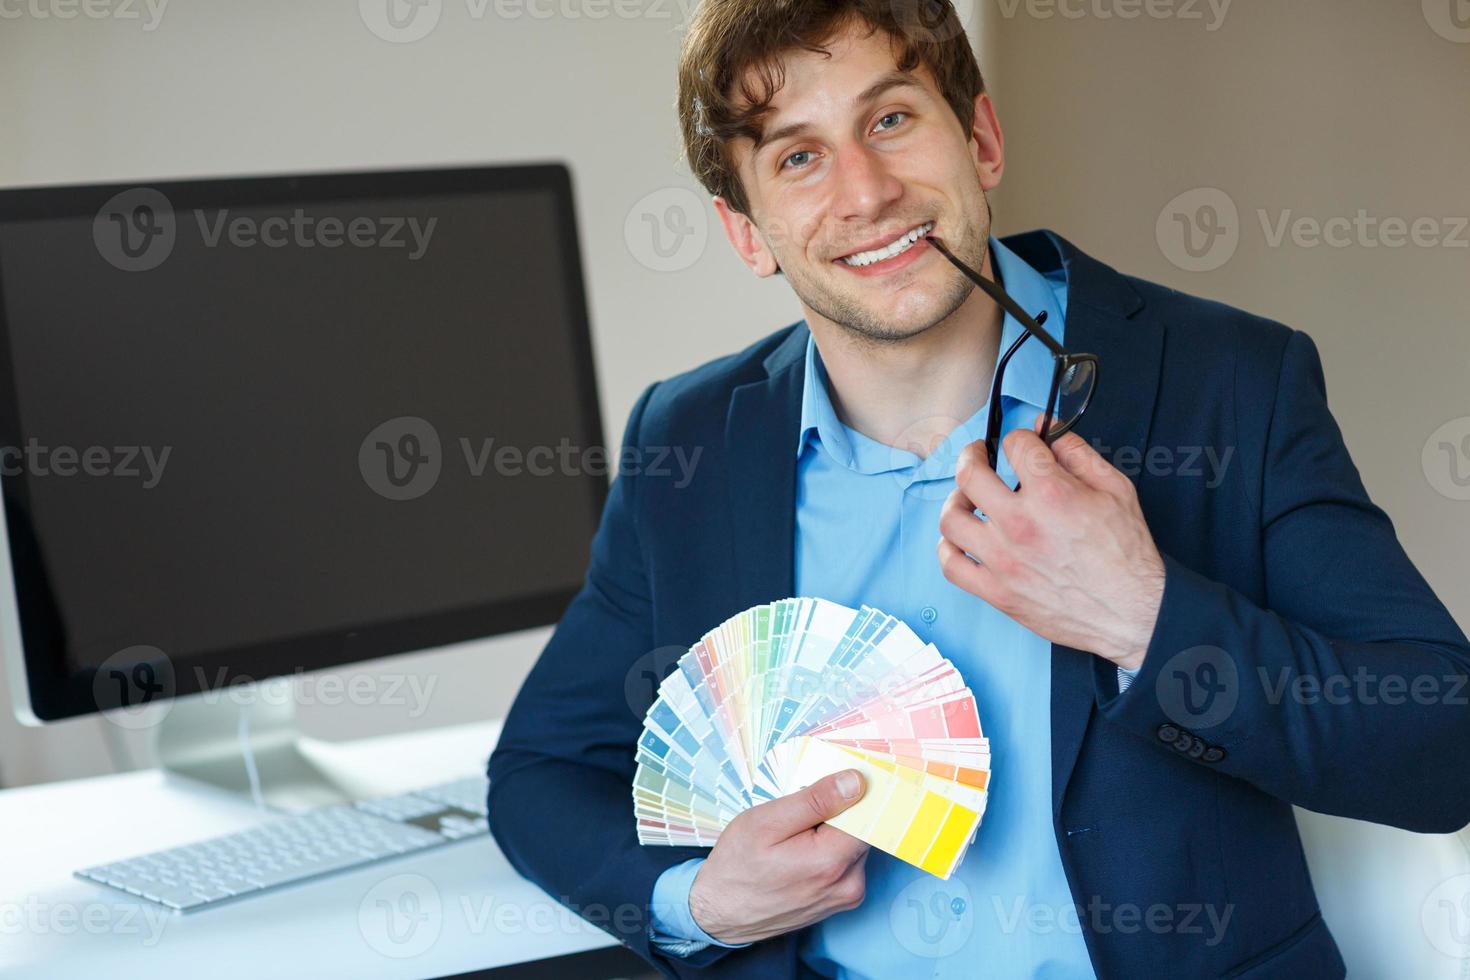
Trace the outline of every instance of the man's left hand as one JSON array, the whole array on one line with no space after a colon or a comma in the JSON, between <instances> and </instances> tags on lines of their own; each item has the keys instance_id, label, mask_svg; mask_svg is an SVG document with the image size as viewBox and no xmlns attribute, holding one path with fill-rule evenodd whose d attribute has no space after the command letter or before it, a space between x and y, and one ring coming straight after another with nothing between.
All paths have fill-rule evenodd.
<instances>
[{"instance_id":1,"label":"man's left hand","mask_svg":"<svg viewBox=\"0 0 1470 980\"><path fill-rule=\"evenodd\" d=\"M981 598L1033 632L1053 642L1094 653L1129 671L1141 666L1158 618L1165 578L1163 561L1146 524L1133 483L1074 432L1066 434L1049 446L1033 431L1018 428L1007 435L1002 446L1019 480L1019 491L1012 491L988 464L982 440L965 447L957 464L956 487L941 511L938 556L945 579Z\"/></svg>"}]
</instances>

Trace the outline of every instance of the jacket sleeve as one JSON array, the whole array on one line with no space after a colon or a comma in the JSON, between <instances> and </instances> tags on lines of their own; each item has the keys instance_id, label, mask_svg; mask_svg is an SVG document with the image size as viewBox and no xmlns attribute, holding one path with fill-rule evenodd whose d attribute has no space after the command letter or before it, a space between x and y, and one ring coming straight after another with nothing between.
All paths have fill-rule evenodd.
<instances>
[{"instance_id":1,"label":"jacket sleeve","mask_svg":"<svg viewBox=\"0 0 1470 980\"><path fill-rule=\"evenodd\" d=\"M1387 515L1370 501L1329 410L1317 349L1306 335L1295 331L1285 346L1261 474L1259 527L1239 527L1238 534L1260 534L1266 586L1267 608L1165 556L1166 578L1161 610L1142 669L1123 694L1096 669L1097 702L1104 717L1154 742L1159 748L1251 783L1278 798L1309 809L1424 832L1451 833L1470 823L1470 770L1462 756L1470 742L1470 644L1403 551Z\"/></svg>"},{"instance_id":2,"label":"jacket sleeve","mask_svg":"<svg viewBox=\"0 0 1470 980\"><path fill-rule=\"evenodd\" d=\"M558 901L609 933L669 976L685 976L730 952L715 946L675 962L649 945L649 905L655 881L666 868L707 853L707 849L641 846L637 840L631 794L636 740L642 729L642 713L626 694L628 677L653 650L652 602L637 520L638 475L621 471L613 484L594 540L586 577L514 701L488 765L490 831L512 866ZM624 436L624 458L640 447L640 425L656 383L642 394L632 410Z\"/></svg>"}]
</instances>

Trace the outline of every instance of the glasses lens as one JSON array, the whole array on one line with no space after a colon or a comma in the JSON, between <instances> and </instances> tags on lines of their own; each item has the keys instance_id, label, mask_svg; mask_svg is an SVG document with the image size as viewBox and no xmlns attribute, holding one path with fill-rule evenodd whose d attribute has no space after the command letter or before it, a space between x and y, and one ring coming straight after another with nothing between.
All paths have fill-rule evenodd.
<instances>
[{"instance_id":1,"label":"glasses lens","mask_svg":"<svg viewBox=\"0 0 1470 980\"><path fill-rule=\"evenodd\" d=\"M1075 424L1087 405L1096 381L1096 366L1094 361L1082 360L1070 364L1063 374L1059 387L1056 403L1053 407L1054 423L1057 429L1068 429Z\"/></svg>"}]
</instances>

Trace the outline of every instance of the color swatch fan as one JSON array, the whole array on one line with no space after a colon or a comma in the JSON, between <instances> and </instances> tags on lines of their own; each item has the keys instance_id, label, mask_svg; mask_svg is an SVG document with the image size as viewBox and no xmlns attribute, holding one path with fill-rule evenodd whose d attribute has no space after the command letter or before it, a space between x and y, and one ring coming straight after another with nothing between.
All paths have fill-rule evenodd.
<instances>
[{"instance_id":1,"label":"color swatch fan","mask_svg":"<svg viewBox=\"0 0 1470 980\"><path fill-rule=\"evenodd\" d=\"M983 817L989 782L989 744L982 734L974 696L953 664L896 618L866 605L860 611L818 598L792 598L750 608L713 628L681 657L676 670L663 680L639 738L633 796L641 844L711 846L736 814L849 767L863 772L866 788L863 798L827 823L926 871L946 880L961 861Z\"/></svg>"}]
</instances>

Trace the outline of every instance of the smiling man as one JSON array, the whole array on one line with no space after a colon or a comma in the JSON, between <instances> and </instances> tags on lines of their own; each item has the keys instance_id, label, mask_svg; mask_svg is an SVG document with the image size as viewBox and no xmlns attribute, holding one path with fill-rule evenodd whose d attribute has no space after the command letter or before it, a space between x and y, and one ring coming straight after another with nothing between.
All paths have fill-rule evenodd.
<instances>
[{"instance_id":1,"label":"smiling man","mask_svg":"<svg viewBox=\"0 0 1470 980\"><path fill-rule=\"evenodd\" d=\"M1290 804L1426 832L1449 832L1470 822L1470 769L1456 761L1470 734L1464 699L1299 698L1295 679L1429 678L1447 692L1470 671L1470 644L1400 548L1388 518L1368 499L1327 407L1317 350L1300 332L1117 273L1050 231L992 238L987 197L1004 175L1004 137L967 40L949 4L926 2L922 19L902 3L703 0L683 46L678 103L687 156L737 253L757 276L785 275L805 318L748 349L647 388L629 417L624 446L702 452L700 467L681 484L630 471L614 481L585 581L516 701L490 764L491 830L519 871L675 977L1342 977L1344 968L1313 893ZM841 773L739 815L712 849L639 847L630 798L635 744L656 683L690 642L734 612L793 594L891 611L952 659L974 692L994 755L993 792L977 840L950 881L940 881L825 824L864 793L856 772ZM1084 416L1060 411L1058 350L1097 354L1100 384ZM959 266L999 283L1015 304L1008 313ZM1048 410L1077 428L1040 437ZM1053 337L1030 339L1017 309ZM1208 473L1185 460L1230 460Z\"/></svg>"}]
</instances>

